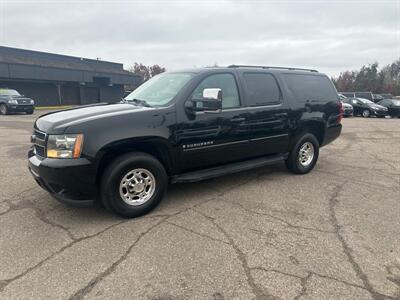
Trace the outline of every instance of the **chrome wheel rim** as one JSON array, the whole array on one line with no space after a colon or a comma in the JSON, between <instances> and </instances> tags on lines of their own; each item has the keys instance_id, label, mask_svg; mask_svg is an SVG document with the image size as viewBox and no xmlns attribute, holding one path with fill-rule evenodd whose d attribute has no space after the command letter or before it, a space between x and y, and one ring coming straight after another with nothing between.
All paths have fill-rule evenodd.
<instances>
[{"instance_id":1,"label":"chrome wheel rim","mask_svg":"<svg viewBox=\"0 0 400 300\"><path fill-rule=\"evenodd\" d=\"M312 143L310 142L305 142L300 148L299 152L299 156L298 159L300 164L304 167L306 167L310 165L313 160L314 156L314 147Z\"/></svg>"},{"instance_id":2,"label":"chrome wheel rim","mask_svg":"<svg viewBox=\"0 0 400 300\"><path fill-rule=\"evenodd\" d=\"M364 110L363 112L363 116L366 117L368 117L370 114L368 110Z\"/></svg>"},{"instance_id":3,"label":"chrome wheel rim","mask_svg":"<svg viewBox=\"0 0 400 300\"><path fill-rule=\"evenodd\" d=\"M1 114L5 114L6 110L6 109L5 105L1 105L0 108L0 110Z\"/></svg>"},{"instance_id":4,"label":"chrome wheel rim","mask_svg":"<svg viewBox=\"0 0 400 300\"><path fill-rule=\"evenodd\" d=\"M154 175L148 170L142 168L138 168L130 171L125 174L120 182L119 190L122 200L129 205L137 206L146 203L153 195L155 191L156 183Z\"/></svg>"}]
</instances>

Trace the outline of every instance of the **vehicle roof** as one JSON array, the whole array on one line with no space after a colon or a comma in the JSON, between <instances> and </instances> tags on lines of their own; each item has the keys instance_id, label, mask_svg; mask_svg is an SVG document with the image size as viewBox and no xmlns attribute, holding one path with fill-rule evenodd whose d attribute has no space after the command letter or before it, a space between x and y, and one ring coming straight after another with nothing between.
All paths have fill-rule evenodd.
<instances>
[{"instance_id":1,"label":"vehicle roof","mask_svg":"<svg viewBox=\"0 0 400 300\"><path fill-rule=\"evenodd\" d=\"M198 73L208 73L226 71L231 71L235 69L239 69L241 70L254 72L261 71L267 71L271 73L287 73L300 74L325 75L315 70L290 67L285 67L259 66L242 66L233 65L226 67L207 67L197 68L183 69L170 72L173 73L183 72Z\"/></svg>"}]
</instances>

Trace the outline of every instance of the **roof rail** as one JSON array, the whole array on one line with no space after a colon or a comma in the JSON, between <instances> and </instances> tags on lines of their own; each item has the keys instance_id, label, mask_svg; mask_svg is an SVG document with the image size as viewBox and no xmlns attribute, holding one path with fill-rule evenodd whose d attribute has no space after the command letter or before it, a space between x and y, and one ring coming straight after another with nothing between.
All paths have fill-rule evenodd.
<instances>
[{"instance_id":1,"label":"roof rail","mask_svg":"<svg viewBox=\"0 0 400 300\"><path fill-rule=\"evenodd\" d=\"M228 68L254 68L271 69L276 69L293 70L307 71L314 72L318 72L317 70L313 69L298 68L290 67L281 67L269 66L251 65L229 65Z\"/></svg>"}]
</instances>

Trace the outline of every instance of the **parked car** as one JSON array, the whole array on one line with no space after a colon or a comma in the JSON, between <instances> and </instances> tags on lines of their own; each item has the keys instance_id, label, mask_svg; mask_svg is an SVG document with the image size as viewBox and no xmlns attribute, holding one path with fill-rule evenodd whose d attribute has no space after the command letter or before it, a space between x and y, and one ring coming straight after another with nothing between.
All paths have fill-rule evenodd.
<instances>
[{"instance_id":1,"label":"parked car","mask_svg":"<svg viewBox=\"0 0 400 300\"><path fill-rule=\"evenodd\" d=\"M0 88L0 114L5 115L11 113L20 112L24 112L27 114L33 114L34 110L34 100L23 96L17 91L12 89L4 88Z\"/></svg>"},{"instance_id":2,"label":"parked car","mask_svg":"<svg viewBox=\"0 0 400 300\"><path fill-rule=\"evenodd\" d=\"M381 101L378 104L387 108L388 110L388 115L392 117L400 117L400 100L396 99L385 99Z\"/></svg>"},{"instance_id":3,"label":"parked car","mask_svg":"<svg viewBox=\"0 0 400 300\"><path fill-rule=\"evenodd\" d=\"M341 100L342 101L343 109L343 116L345 117L349 117L353 116L353 107L352 105Z\"/></svg>"},{"instance_id":4,"label":"parked car","mask_svg":"<svg viewBox=\"0 0 400 300\"><path fill-rule=\"evenodd\" d=\"M376 104L373 102L367 99L359 98L349 98L344 102L351 104L353 107L353 114L356 115L360 115L364 117L376 116L379 117L385 117L387 114L388 110L386 107Z\"/></svg>"},{"instance_id":5,"label":"parked car","mask_svg":"<svg viewBox=\"0 0 400 300\"><path fill-rule=\"evenodd\" d=\"M91 205L94 199L100 198L105 207L124 217L135 217L150 212L161 200L169 183L184 182L193 182L284 161L289 170L297 175L310 172L316 164L319 154L319 148L330 143L340 135L342 127L341 122L343 111L334 86L327 76L316 71L291 68L231 66L226 68L207 68L163 73L152 78L137 88L119 104L97 104L45 114L36 120L32 137L33 146L28 154L30 171L38 184L62 202L83 206Z\"/></svg>"},{"instance_id":6,"label":"parked car","mask_svg":"<svg viewBox=\"0 0 400 300\"><path fill-rule=\"evenodd\" d=\"M367 99L373 101L374 99L372 92L339 92L346 97L351 98L360 98Z\"/></svg>"}]
</instances>

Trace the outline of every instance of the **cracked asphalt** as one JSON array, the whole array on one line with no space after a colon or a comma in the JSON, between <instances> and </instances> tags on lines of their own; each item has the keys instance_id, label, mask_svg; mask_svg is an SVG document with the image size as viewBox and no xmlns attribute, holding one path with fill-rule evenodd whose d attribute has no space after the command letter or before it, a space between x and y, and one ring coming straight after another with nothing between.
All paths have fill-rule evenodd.
<instances>
[{"instance_id":1,"label":"cracked asphalt","mask_svg":"<svg viewBox=\"0 0 400 300\"><path fill-rule=\"evenodd\" d=\"M0 117L0 299L164 299L400 299L400 119L369 119L353 118L343 120L343 132L340 138L321 150L316 168L308 175L298 176L288 173L283 164L240 173L198 183L171 186L166 197L158 208L150 214L140 218L128 220L121 219L98 207L85 209L68 207L57 202L37 186L27 170L26 153L29 147L29 137L35 116L15 115Z\"/></svg>"}]
</instances>

